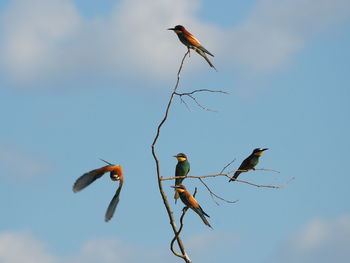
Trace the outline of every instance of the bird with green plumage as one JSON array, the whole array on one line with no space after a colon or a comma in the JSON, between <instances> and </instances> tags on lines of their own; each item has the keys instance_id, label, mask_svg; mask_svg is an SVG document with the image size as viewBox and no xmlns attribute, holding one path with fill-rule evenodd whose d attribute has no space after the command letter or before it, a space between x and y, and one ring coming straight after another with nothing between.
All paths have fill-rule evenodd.
<instances>
[{"instance_id":1,"label":"bird with green plumage","mask_svg":"<svg viewBox=\"0 0 350 263\"><path fill-rule=\"evenodd\" d=\"M253 151L241 164L236 172L235 172L233 177L228 181L230 182L236 180L238 177L242 172L246 172L250 170L254 170L259 161L259 159L262 155L264 151L268 150L268 148L257 148L253 150Z\"/></svg>"},{"instance_id":2,"label":"bird with green plumage","mask_svg":"<svg viewBox=\"0 0 350 263\"><path fill-rule=\"evenodd\" d=\"M190 164L188 160L187 155L183 153L179 153L173 157L177 158L178 163L177 163L175 171L175 175L176 177L181 176L187 176L190 170ZM175 181L175 186L181 185L183 181L186 178L176 178ZM175 192L174 199L176 204L178 197L179 199L179 194L176 190Z\"/></svg>"}]
</instances>

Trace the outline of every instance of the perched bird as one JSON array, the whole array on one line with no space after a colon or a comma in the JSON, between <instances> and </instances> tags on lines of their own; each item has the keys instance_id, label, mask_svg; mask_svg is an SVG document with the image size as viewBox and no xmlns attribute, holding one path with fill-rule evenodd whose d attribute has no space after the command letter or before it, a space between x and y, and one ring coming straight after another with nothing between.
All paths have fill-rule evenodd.
<instances>
[{"instance_id":1,"label":"perched bird","mask_svg":"<svg viewBox=\"0 0 350 263\"><path fill-rule=\"evenodd\" d=\"M189 32L181 25L178 25L173 28L168 28L168 30L173 30L177 35L179 39L188 49L192 49L194 50L206 60L210 66L214 68L216 70L215 66L213 65L209 59L206 54L207 54L214 57L214 55L204 48L198 40Z\"/></svg>"},{"instance_id":2,"label":"perched bird","mask_svg":"<svg viewBox=\"0 0 350 263\"><path fill-rule=\"evenodd\" d=\"M103 176L105 173L110 172L110 177L112 181L119 181L119 186L108 207L105 216L105 221L108 222L112 218L119 201L119 197L124 181L123 173L121 165L115 165L101 159L103 161L107 163L108 165L88 172L79 177L76 181L73 186L73 192L77 192L83 189L89 185L97 179Z\"/></svg>"},{"instance_id":3,"label":"perched bird","mask_svg":"<svg viewBox=\"0 0 350 263\"><path fill-rule=\"evenodd\" d=\"M237 171L235 172L233 177L228 181L230 182L236 180L240 173L245 172L249 170L254 170L256 165L258 164L260 156L262 156L262 155L265 150L268 150L268 148L257 148L253 150L252 154L245 159L241 164L238 169L239 170L246 170L244 171Z\"/></svg>"},{"instance_id":4,"label":"perched bird","mask_svg":"<svg viewBox=\"0 0 350 263\"><path fill-rule=\"evenodd\" d=\"M186 154L182 153L179 153L173 157L177 158L178 162L176 166L175 172L175 176L187 176L190 170L190 164L188 161ZM181 185L182 181L183 183L184 178L176 178L175 181L175 186L177 185ZM175 204L179 197L179 193L176 191L175 192L174 198L175 200Z\"/></svg>"},{"instance_id":5,"label":"perched bird","mask_svg":"<svg viewBox=\"0 0 350 263\"><path fill-rule=\"evenodd\" d=\"M179 185L175 186L171 186L179 193L180 198L185 205L190 208L198 214L201 218L205 225L210 226L208 227L212 228L211 226L205 217L205 216L210 217L208 214L206 214L200 206L192 195L192 194L187 191L185 186L183 185Z\"/></svg>"}]
</instances>

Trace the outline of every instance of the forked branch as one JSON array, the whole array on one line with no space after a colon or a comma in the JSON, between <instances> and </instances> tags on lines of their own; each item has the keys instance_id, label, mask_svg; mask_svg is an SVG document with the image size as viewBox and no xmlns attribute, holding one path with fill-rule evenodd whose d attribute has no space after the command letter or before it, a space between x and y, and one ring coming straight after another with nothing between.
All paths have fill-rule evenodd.
<instances>
[{"instance_id":1,"label":"forked branch","mask_svg":"<svg viewBox=\"0 0 350 263\"><path fill-rule=\"evenodd\" d=\"M181 97L186 96L192 99L196 104L196 105L204 110L213 112L217 112L216 111L211 109L204 106L200 103L198 101L194 95L192 94L203 92L220 93L227 94L229 93L224 91L218 90L203 89L200 89L189 92L181 93L175 92L175 95L179 96L182 103L184 103L186 107L190 110L189 106L188 105L184 99Z\"/></svg>"},{"instance_id":2,"label":"forked branch","mask_svg":"<svg viewBox=\"0 0 350 263\"><path fill-rule=\"evenodd\" d=\"M193 176L189 175L185 176L178 176L161 178L162 181L171 180L179 178L195 178L199 179L215 177L221 176L229 178L231 178L230 174L231 174L237 171L246 172L248 171L246 170L233 170L226 173L221 173L209 175L197 176ZM279 189L283 188L287 185L293 180L296 179L293 177L283 184L281 185L261 185L249 182L250 181L247 181L239 179L234 180L234 182L238 182L248 184L256 187L271 188ZM278 173L280 172L275 170L269 169L254 169L254 171L272 171Z\"/></svg>"},{"instance_id":3,"label":"forked branch","mask_svg":"<svg viewBox=\"0 0 350 263\"><path fill-rule=\"evenodd\" d=\"M180 75L185 59L189 53L188 50L183 57L177 74L177 79L176 84L172 93L169 99L163 119L158 125L156 135L152 144L152 154L155 161L158 183L159 190L170 221L171 226L175 235L177 242L181 252L181 255L172 250L175 256L182 258L186 263L192 263L186 252L185 248L181 239L178 233L177 227L175 223L174 217L165 193L163 189L160 170L160 163L156 153L155 147L159 137L161 129L168 117L169 111L173 101L173 99L178 88L180 79Z\"/></svg>"}]
</instances>

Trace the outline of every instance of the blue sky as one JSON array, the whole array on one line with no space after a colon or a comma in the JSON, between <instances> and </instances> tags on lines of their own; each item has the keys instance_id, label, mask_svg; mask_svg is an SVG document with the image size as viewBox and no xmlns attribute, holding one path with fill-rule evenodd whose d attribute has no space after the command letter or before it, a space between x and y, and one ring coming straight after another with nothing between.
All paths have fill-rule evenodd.
<instances>
[{"instance_id":1,"label":"blue sky","mask_svg":"<svg viewBox=\"0 0 350 263\"><path fill-rule=\"evenodd\" d=\"M197 200L209 215L214 230L208 229L191 210L186 214L183 238L193 262L330 262L329 254L334 262L348 262L350 243L349 178L347 168L350 129L349 120L350 2L345 0L291 0L239 1L224 1L219 5L207 0L186 1L154 0L109 1L55 0L6 0L0 2L0 108L2 123L0 135L0 205L3 209L0 228L0 261L5 263L30 262L44 263L117 262L179 262L168 249L172 234L156 183L155 167L150 147L175 81L177 68L186 49L172 32L164 30L177 24L184 24L215 56L212 60L219 72L212 70L201 57L194 53L186 60L181 77L180 92L204 88L224 90L230 94L201 94L197 97L200 103L218 112L205 112L188 100L191 112L176 98L157 146L163 176L173 176L176 161L173 155L184 151L189 157L192 175L204 175L218 172L235 157L232 170L256 147L269 147L258 167L280 170L280 174L269 172L252 172L240 175L242 179L261 184L282 184L295 176L294 181L281 190L262 189L238 183L227 183L226 178L206 179L211 188L226 199L239 199L238 203L216 205L199 181L191 179L184 181L191 192L198 186ZM124 166L125 184L115 216L107 225L103 220L104 212L117 186L106 176L78 194L73 194L71 187L75 180L85 172L103 165L98 157ZM169 198L174 194L167 181L164 185ZM172 205L177 219L182 205Z\"/></svg>"}]
</instances>

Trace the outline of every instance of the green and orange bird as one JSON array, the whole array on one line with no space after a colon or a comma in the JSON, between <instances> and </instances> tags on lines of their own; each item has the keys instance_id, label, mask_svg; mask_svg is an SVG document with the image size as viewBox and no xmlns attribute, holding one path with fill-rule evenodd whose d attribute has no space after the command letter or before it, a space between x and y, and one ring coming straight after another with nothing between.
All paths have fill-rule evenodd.
<instances>
[{"instance_id":1,"label":"green and orange bird","mask_svg":"<svg viewBox=\"0 0 350 263\"><path fill-rule=\"evenodd\" d=\"M179 153L173 157L177 158L178 162L176 166L175 172L175 176L187 176L190 170L190 164L186 155L187 154L181 153ZM179 185L183 182L184 178L176 178L175 181L175 186ZM176 190L175 192L174 199L176 204L178 197L179 199L179 194Z\"/></svg>"},{"instance_id":2,"label":"green and orange bird","mask_svg":"<svg viewBox=\"0 0 350 263\"><path fill-rule=\"evenodd\" d=\"M73 192L77 192L83 189L89 185L97 179L101 177L108 172L110 173L110 177L112 181L119 181L119 186L108 207L105 216L105 221L108 222L112 218L117 206L119 201L119 197L124 181L123 173L121 165L115 165L101 159L103 161L109 165L107 165L97 169L92 170L84 174L76 180L73 186Z\"/></svg>"},{"instance_id":3,"label":"green and orange bird","mask_svg":"<svg viewBox=\"0 0 350 263\"><path fill-rule=\"evenodd\" d=\"M184 185L179 185L175 186L171 186L176 189L174 190L179 193L180 198L184 204L198 214L204 223L206 225L211 228L212 228L208 221L207 221L206 217L210 217L209 215L205 213L201 207L191 193L189 193Z\"/></svg>"},{"instance_id":4,"label":"green and orange bird","mask_svg":"<svg viewBox=\"0 0 350 263\"><path fill-rule=\"evenodd\" d=\"M268 150L268 148L258 148L254 149L250 156L247 157L241 164L238 169L243 171L237 171L235 172L233 177L228 181L230 182L236 180L240 173L245 172L250 170L254 170L259 161L259 159L262 155L265 150Z\"/></svg>"},{"instance_id":5,"label":"green and orange bird","mask_svg":"<svg viewBox=\"0 0 350 263\"><path fill-rule=\"evenodd\" d=\"M192 49L194 50L206 60L210 66L216 70L215 66L213 65L207 56L207 54L213 57L215 56L211 53L205 48L202 45L196 38L196 37L189 32L181 25L178 25L173 28L168 28L168 30L170 30L174 31L177 35L179 39L188 49Z\"/></svg>"}]
</instances>

